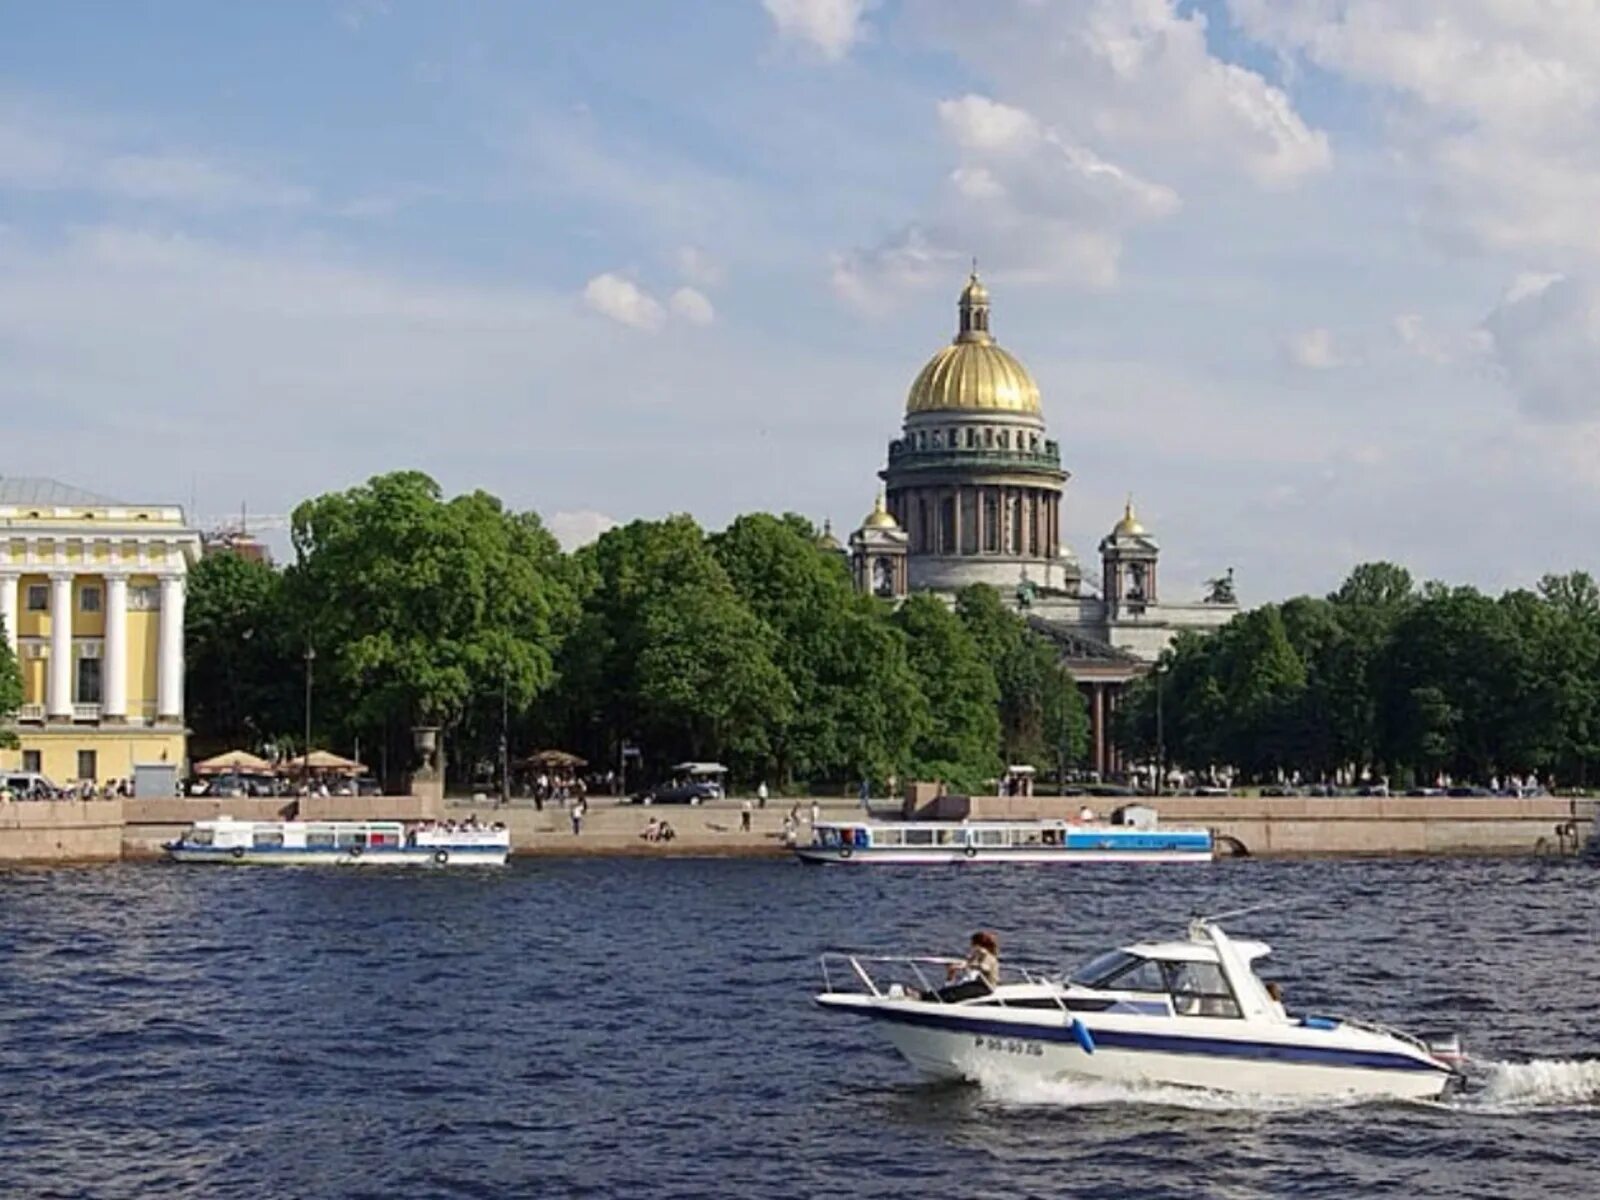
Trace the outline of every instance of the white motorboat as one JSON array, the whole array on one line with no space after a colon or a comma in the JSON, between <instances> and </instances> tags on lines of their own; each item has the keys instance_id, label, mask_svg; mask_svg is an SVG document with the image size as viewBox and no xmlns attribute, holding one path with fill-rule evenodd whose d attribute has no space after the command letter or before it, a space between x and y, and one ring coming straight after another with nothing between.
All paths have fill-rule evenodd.
<instances>
[{"instance_id":1,"label":"white motorboat","mask_svg":"<svg viewBox=\"0 0 1600 1200\"><path fill-rule=\"evenodd\" d=\"M238 821L225 816L218 819L195 822L180 838L163 846L169 857L178 862L253 865L427 866L445 867L505 865L510 848L510 832L503 826L486 827L473 822L429 822L409 827L400 821Z\"/></svg>"},{"instance_id":2,"label":"white motorboat","mask_svg":"<svg viewBox=\"0 0 1600 1200\"><path fill-rule=\"evenodd\" d=\"M1046 819L1042 820L888 821L816 822L810 842L794 846L795 853L803 862L859 865L873 863L916 864L1008 862L1058 865L1092 863L1211 863L1216 849L1209 829L1164 827L1154 824L1126 825Z\"/></svg>"},{"instance_id":3,"label":"white motorboat","mask_svg":"<svg viewBox=\"0 0 1600 1200\"><path fill-rule=\"evenodd\" d=\"M987 993L964 999L940 999L947 959L824 955L824 990L815 1000L825 1008L873 1019L910 1064L931 1077L980 1080L989 1072L1057 1079L1091 1079L1135 1086L1157 1084L1273 1096L1407 1098L1436 1098L1459 1084L1464 1057L1455 1036L1428 1042L1378 1025L1335 1017L1289 1015L1252 967L1271 951L1263 942L1231 940L1214 919L1197 918L1183 940L1134 944L1102 954L1068 977L1013 970ZM841 967L862 990L836 990L833 982Z\"/></svg>"}]
</instances>

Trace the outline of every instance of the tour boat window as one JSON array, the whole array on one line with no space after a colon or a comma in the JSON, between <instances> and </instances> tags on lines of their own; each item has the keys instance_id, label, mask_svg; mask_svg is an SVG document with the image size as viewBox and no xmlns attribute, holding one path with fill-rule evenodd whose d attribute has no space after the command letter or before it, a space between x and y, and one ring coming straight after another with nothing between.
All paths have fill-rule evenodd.
<instances>
[{"instance_id":1,"label":"tour boat window","mask_svg":"<svg viewBox=\"0 0 1600 1200\"><path fill-rule=\"evenodd\" d=\"M875 844L882 846L898 846L903 844L903 834L901 830L895 829L882 829L875 832L874 837Z\"/></svg>"},{"instance_id":2,"label":"tour boat window","mask_svg":"<svg viewBox=\"0 0 1600 1200\"><path fill-rule=\"evenodd\" d=\"M1036 846L1040 844L1041 838L1040 830L1032 829L1021 831L1021 844L1032 846Z\"/></svg>"},{"instance_id":3,"label":"tour boat window","mask_svg":"<svg viewBox=\"0 0 1600 1200\"><path fill-rule=\"evenodd\" d=\"M272 830L256 830L253 834L253 847L258 848L265 848L282 847L284 843L284 835L281 828Z\"/></svg>"},{"instance_id":4,"label":"tour boat window","mask_svg":"<svg viewBox=\"0 0 1600 1200\"><path fill-rule=\"evenodd\" d=\"M975 830L969 832L969 840L974 844L981 846L995 847L1007 845L1007 832L1003 830Z\"/></svg>"},{"instance_id":5,"label":"tour boat window","mask_svg":"<svg viewBox=\"0 0 1600 1200\"><path fill-rule=\"evenodd\" d=\"M937 831L937 843L942 846L947 846L956 842L956 831L948 829L941 829Z\"/></svg>"},{"instance_id":6,"label":"tour boat window","mask_svg":"<svg viewBox=\"0 0 1600 1200\"><path fill-rule=\"evenodd\" d=\"M934 831L930 829L909 829L905 831L906 844L912 846L931 846L934 842Z\"/></svg>"},{"instance_id":7,"label":"tour boat window","mask_svg":"<svg viewBox=\"0 0 1600 1200\"><path fill-rule=\"evenodd\" d=\"M1241 1017L1239 1006L1218 964L1206 962L1169 962L1164 964L1175 1010L1178 1015L1232 1018Z\"/></svg>"},{"instance_id":8,"label":"tour boat window","mask_svg":"<svg viewBox=\"0 0 1600 1200\"><path fill-rule=\"evenodd\" d=\"M365 845L367 835L363 832L346 831L342 830L336 833L335 844L340 847L345 847Z\"/></svg>"},{"instance_id":9,"label":"tour boat window","mask_svg":"<svg viewBox=\"0 0 1600 1200\"><path fill-rule=\"evenodd\" d=\"M370 845L375 846L399 846L399 836L391 832L375 831L370 836Z\"/></svg>"},{"instance_id":10,"label":"tour boat window","mask_svg":"<svg viewBox=\"0 0 1600 1200\"><path fill-rule=\"evenodd\" d=\"M335 838L333 829L320 828L307 828L305 843L307 847L331 847L335 845Z\"/></svg>"},{"instance_id":11,"label":"tour boat window","mask_svg":"<svg viewBox=\"0 0 1600 1200\"><path fill-rule=\"evenodd\" d=\"M194 829L189 835L187 839L191 844L207 846L214 844L214 831L209 829Z\"/></svg>"}]
</instances>

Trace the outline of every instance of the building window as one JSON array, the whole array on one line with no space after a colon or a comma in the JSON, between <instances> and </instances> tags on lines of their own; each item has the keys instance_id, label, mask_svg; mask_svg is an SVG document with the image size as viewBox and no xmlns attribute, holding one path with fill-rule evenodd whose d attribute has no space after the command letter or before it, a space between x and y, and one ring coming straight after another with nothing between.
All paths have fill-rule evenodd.
<instances>
[{"instance_id":1,"label":"building window","mask_svg":"<svg viewBox=\"0 0 1600 1200\"><path fill-rule=\"evenodd\" d=\"M87 585L81 588L79 595L80 611L84 613L98 613L102 611L102 591L99 585Z\"/></svg>"},{"instance_id":2,"label":"building window","mask_svg":"<svg viewBox=\"0 0 1600 1200\"><path fill-rule=\"evenodd\" d=\"M97 751L90 749L80 749L77 753L77 778L81 781L94 781L98 779L97 770Z\"/></svg>"},{"instance_id":3,"label":"building window","mask_svg":"<svg viewBox=\"0 0 1600 1200\"><path fill-rule=\"evenodd\" d=\"M42 773L42 751L35 749L26 749L21 752L22 772L36 774Z\"/></svg>"},{"instance_id":4,"label":"building window","mask_svg":"<svg viewBox=\"0 0 1600 1200\"><path fill-rule=\"evenodd\" d=\"M128 607L130 611L156 611L160 609L160 588L156 585L139 585L128 588Z\"/></svg>"},{"instance_id":5,"label":"building window","mask_svg":"<svg viewBox=\"0 0 1600 1200\"><path fill-rule=\"evenodd\" d=\"M47 585L39 584L30 584L27 589L26 606L28 612L48 612L49 590Z\"/></svg>"},{"instance_id":6,"label":"building window","mask_svg":"<svg viewBox=\"0 0 1600 1200\"><path fill-rule=\"evenodd\" d=\"M84 704L98 704L102 702L102 681L101 662L99 658L80 657L77 661L76 702Z\"/></svg>"}]
</instances>

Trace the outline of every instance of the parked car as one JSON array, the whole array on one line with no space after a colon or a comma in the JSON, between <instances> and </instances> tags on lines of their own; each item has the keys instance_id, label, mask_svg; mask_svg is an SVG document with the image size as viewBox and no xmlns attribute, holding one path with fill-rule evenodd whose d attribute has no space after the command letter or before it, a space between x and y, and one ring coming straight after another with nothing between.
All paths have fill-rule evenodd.
<instances>
[{"instance_id":1,"label":"parked car","mask_svg":"<svg viewBox=\"0 0 1600 1200\"><path fill-rule=\"evenodd\" d=\"M721 790L717 784L703 780L693 781L675 781L659 784L633 796L633 802L639 804L672 804L679 803L697 805L706 800L720 798Z\"/></svg>"}]
</instances>

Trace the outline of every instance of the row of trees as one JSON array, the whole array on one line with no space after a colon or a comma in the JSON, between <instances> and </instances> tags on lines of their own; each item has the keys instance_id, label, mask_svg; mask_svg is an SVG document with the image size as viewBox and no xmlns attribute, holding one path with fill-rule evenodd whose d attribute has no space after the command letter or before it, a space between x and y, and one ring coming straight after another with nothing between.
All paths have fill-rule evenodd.
<instances>
[{"instance_id":1,"label":"row of trees","mask_svg":"<svg viewBox=\"0 0 1600 1200\"><path fill-rule=\"evenodd\" d=\"M1230 766L1258 781L1292 774L1318 781L1343 774L1407 784L1440 778L1487 783L1496 778L1531 775L1582 786L1600 764L1600 587L1585 573L1546 577L1535 591L1513 590L1494 598L1472 588L1430 583L1418 588L1406 570L1386 562L1359 566L1338 590L1325 598L1302 597L1244 612L1212 637L1181 636L1163 657L1157 671L1130 691L1118 715L1115 738L1130 758L1153 762L1163 748L1168 763L1203 773Z\"/></svg>"},{"instance_id":2,"label":"row of trees","mask_svg":"<svg viewBox=\"0 0 1600 1200\"><path fill-rule=\"evenodd\" d=\"M710 536L685 516L621 527L567 556L532 514L511 513L483 492L446 500L431 478L400 472L301 504L292 517L296 561L282 571L230 554L207 556L189 577L188 705L191 724L204 743L299 743L307 709L306 679L313 675L313 740L335 740L398 772L408 763L413 726L442 726L457 779L495 762L503 726L516 751L559 744L599 764L615 763L622 743L638 745L648 773L683 758L722 759L743 778L777 783L928 777L970 789L993 779L1006 761L1060 769L1081 759L1088 738L1083 703L1050 647L984 587L961 593L954 609L929 596L916 596L897 608L855 592L842 557L820 547L811 524L796 516L747 515Z\"/></svg>"}]
</instances>

